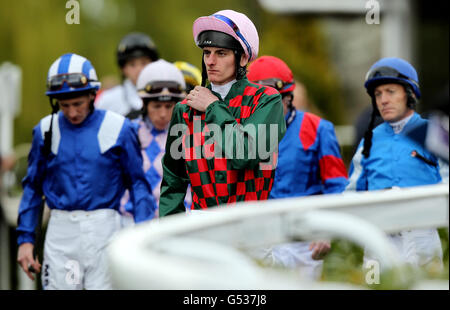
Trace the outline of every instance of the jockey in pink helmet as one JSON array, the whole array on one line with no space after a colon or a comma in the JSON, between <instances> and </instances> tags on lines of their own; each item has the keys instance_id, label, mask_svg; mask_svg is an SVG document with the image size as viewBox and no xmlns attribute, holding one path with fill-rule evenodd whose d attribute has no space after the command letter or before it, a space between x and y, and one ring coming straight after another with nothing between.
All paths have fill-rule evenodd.
<instances>
[{"instance_id":1,"label":"jockey in pink helmet","mask_svg":"<svg viewBox=\"0 0 450 310\"><path fill-rule=\"evenodd\" d=\"M259 40L257 30L248 17L243 14L230 10L223 10L197 19L193 23L193 34L196 45L202 49L202 86L197 86L191 90L184 100L176 104L173 111L169 131L171 133L183 128L179 137L169 134L166 144L166 150L162 163L164 172L161 187L159 215L165 216L186 211L183 202L189 184L192 190L192 200L191 213L202 212L210 208L241 201L266 200L272 187L278 146L286 130L280 95L275 89L249 82L246 76L246 65L258 56ZM257 142L261 147L257 149L269 150L267 154L251 153ZM213 139L206 138L210 133L214 128Z\"/></svg>"},{"instance_id":2,"label":"jockey in pink helmet","mask_svg":"<svg viewBox=\"0 0 450 310\"><path fill-rule=\"evenodd\" d=\"M257 30L251 20L244 14L231 10L221 10L209 16L198 17L195 21L193 27L193 35L196 45L201 48L210 46L232 49L236 56L236 78L241 79L245 74L245 65L257 58L259 47L259 38ZM207 75L204 60L202 58L202 86L205 86Z\"/></svg>"}]
</instances>

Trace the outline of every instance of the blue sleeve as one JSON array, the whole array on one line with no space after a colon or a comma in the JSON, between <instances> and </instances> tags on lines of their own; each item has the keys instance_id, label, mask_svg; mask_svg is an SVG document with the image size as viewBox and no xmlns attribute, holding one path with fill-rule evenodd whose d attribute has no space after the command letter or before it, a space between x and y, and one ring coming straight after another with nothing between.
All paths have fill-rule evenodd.
<instances>
[{"instance_id":1,"label":"blue sleeve","mask_svg":"<svg viewBox=\"0 0 450 310\"><path fill-rule=\"evenodd\" d=\"M332 123L322 119L318 128L319 142L319 153L318 151L319 158L320 174L322 181L324 193L340 193L344 191L348 183L347 171L340 153L340 147L336 137L334 127Z\"/></svg>"},{"instance_id":2,"label":"blue sleeve","mask_svg":"<svg viewBox=\"0 0 450 310\"><path fill-rule=\"evenodd\" d=\"M39 210L41 206L43 193L42 188L43 178L45 171L45 158L41 152L43 146L43 142L39 125L33 129L33 139L31 149L28 156L28 164L27 175L22 181L22 185L24 190L19 207L18 214L18 225L16 229L18 237L17 240L18 245L28 242L33 243L35 242L35 229L38 223Z\"/></svg>"},{"instance_id":3,"label":"blue sleeve","mask_svg":"<svg viewBox=\"0 0 450 310\"><path fill-rule=\"evenodd\" d=\"M129 120L125 120L121 133L123 141L124 149L121 156L121 163L125 179L125 185L130 193L130 197L133 207L132 212L136 223L152 219L154 217L157 206L156 202L152 194L151 187L147 180L142 167L143 161L138 141L138 137L135 128L131 125Z\"/></svg>"},{"instance_id":4,"label":"blue sleeve","mask_svg":"<svg viewBox=\"0 0 450 310\"><path fill-rule=\"evenodd\" d=\"M139 119L135 119L131 121L130 122L131 126L136 133L139 131L140 123L139 124Z\"/></svg>"},{"instance_id":5,"label":"blue sleeve","mask_svg":"<svg viewBox=\"0 0 450 310\"><path fill-rule=\"evenodd\" d=\"M349 173L349 184L347 185L346 190L351 191L364 191L368 190L368 183L366 171L362 162L363 158L363 153L362 155L364 139L363 141L362 139L352 160Z\"/></svg>"}]
</instances>

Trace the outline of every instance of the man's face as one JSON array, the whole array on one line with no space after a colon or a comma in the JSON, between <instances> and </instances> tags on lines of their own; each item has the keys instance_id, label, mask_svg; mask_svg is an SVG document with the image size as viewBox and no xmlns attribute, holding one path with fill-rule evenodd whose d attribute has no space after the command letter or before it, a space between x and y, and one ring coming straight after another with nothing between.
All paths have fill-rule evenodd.
<instances>
[{"instance_id":1,"label":"man's face","mask_svg":"<svg viewBox=\"0 0 450 310\"><path fill-rule=\"evenodd\" d=\"M168 125L170 121L172 116L172 112L176 102L172 101L163 102L159 101L150 101L147 105L147 115L154 127L159 130L164 130Z\"/></svg>"},{"instance_id":2,"label":"man's face","mask_svg":"<svg viewBox=\"0 0 450 310\"><path fill-rule=\"evenodd\" d=\"M95 97L91 94L87 95L69 99L58 100L59 106L64 116L68 119L71 124L76 125L81 124L86 118L90 112L90 103Z\"/></svg>"},{"instance_id":3,"label":"man's face","mask_svg":"<svg viewBox=\"0 0 450 310\"><path fill-rule=\"evenodd\" d=\"M233 50L224 48L210 47L203 47L203 56L207 71L208 79L210 82L216 85L223 85L231 81L236 78L236 74L235 57Z\"/></svg>"},{"instance_id":4,"label":"man's face","mask_svg":"<svg viewBox=\"0 0 450 310\"><path fill-rule=\"evenodd\" d=\"M141 56L143 57L139 57L131 59L127 61L122 69L122 71L125 77L129 79L134 85L136 85L138 77L140 73L145 66L151 62L150 58L149 58L145 56Z\"/></svg>"},{"instance_id":5,"label":"man's face","mask_svg":"<svg viewBox=\"0 0 450 310\"><path fill-rule=\"evenodd\" d=\"M407 95L403 86L398 84L392 83L390 84L384 84L379 86L375 88L374 93L375 98L377 107L383 120L389 122L395 122L399 121L412 114L413 110L407 107Z\"/></svg>"}]
</instances>

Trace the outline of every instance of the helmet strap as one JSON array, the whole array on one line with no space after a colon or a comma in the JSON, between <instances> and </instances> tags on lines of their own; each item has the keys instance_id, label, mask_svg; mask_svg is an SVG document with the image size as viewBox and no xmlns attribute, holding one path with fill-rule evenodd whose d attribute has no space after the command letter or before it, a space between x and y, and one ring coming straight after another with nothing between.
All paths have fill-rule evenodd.
<instances>
[{"instance_id":1,"label":"helmet strap","mask_svg":"<svg viewBox=\"0 0 450 310\"><path fill-rule=\"evenodd\" d=\"M289 110L295 109L295 107L293 105L293 94L292 92L288 92L288 93L281 94L282 98L285 98L286 96L290 96L290 100L288 101L287 106Z\"/></svg>"},{"instance_id":2,"label":"helmet strap","mask_svg":"<svg viewBox=\"0 0 450 310\"><path fill-rule=\"evenodd\" d=\"M287 104L288 111L286 121L286 126L289 127L289 126L293 121L295 118L296 114L296 110L292 102L293 102L293 96L292 92L290 92L288 93L282 94L282 98L287 97L285 96L290 96L290 99Z\"/></svg>"},{"instance_id":3,"label":"helmet strap","mask_svg":"<svg viewBox=\"0 0 450 310\"><path fill-rule=\"evenodd\" d=\"M236 75L236 80L239 80L245 78L246 76L247 71L246 70L246 66L241 66L240 63L243 53L240 51L235 50L234 53L235 53L235 57Z\"/></svg>"},{"instance_id":4,"label":"helmet strap","mask_svg":"<svg viewBox=\"0 0 450 310\"><path fill-rule=\"evenodd\" d=\"M364 147L362 153L366 159L370 156L370 152L372 144L372 140L374 125L375 127L375 122L377 115L380 115L375 103L375 99L376 98L372 97L372 106L373 108L369 125L364 135Z\"/></svg>"},{"instance_id":5,"label":"helmet strap","mask_svg":"<svg viewBox=\"0 0 450 310\"><path fill-rule=\"evenodd\" d=\"M407 95L407 107L414 110L416 109L416 106L418 102L417 98L416 98L412 89L409 85L404 87Z\"/></svg>"},{"instance_id":6,"label":"helmet strap","mask_svg":"<svg viewBox=\"0 0 450 310\"><path fill-rule=\"evenodd\" d=\"M286 123L286 127L290 127L288 126L292 123L296 116L296 109L292 108L294 109L289 109L288 113L287 114Z\"/></svg>"},{"instance_id":7,"label":"helmet strap","mask_svg":"<svg viewBox=\"0 0 450 310\"><path fill-rule=\"evenodd\" d=\"M142 113L142 119L145 120L148 116L148 107L149 101L144 99L145 100L142 100L143 103L141 111Z\"/></svg>"},{"instance_id":8,"label":"helmet strap","mask_svg":"<svg viewBox=\"0 0 450 310\"><path fill-rule=\"evenodd\" d=\"M58 103L54 102L53 98L54 99L55 98L49 97L50 104L52 109L52 114L56 114L59 110L59 106Z\"/></svg>"},{"instance_id":9,"label":"helmet strap","mask_svg":"<svg viewBox=\"0 0 450 310\"><path fill-rule=\"evenodd\" d=\"M206 86L207 77L207 73L206 66L204 62L203 52L202 55L202 79L201 86L204 87Z\"/></svg>"},{"instance_id":10,"label":"helmet strap","mask_svg":"<svg viewBox=\"0 0 450 310\"><path fill-rule=\"evenodd\" d=\"M94 105L96 96L96 92L91 93L95 96L93 97L95 98L91 99L89 107L90 109L90 113L92 113L94 111L95 107Z\"/></svg>"},{"instance_id":11,"label":"helmet strap","mask_svg":"<svg viewBox=\"0 0 450 310\"><path fill-rule=\"evenodd\" d=\"M53 120L54 115L58 112L59 108L59 104L55 103L52 97L49 97L50 104L52 108L52 111L50 123L49 130L44 133L44 142L43 153L46 158L50 153L51 151L52 136Z\"/></svg>"}]
</instances>

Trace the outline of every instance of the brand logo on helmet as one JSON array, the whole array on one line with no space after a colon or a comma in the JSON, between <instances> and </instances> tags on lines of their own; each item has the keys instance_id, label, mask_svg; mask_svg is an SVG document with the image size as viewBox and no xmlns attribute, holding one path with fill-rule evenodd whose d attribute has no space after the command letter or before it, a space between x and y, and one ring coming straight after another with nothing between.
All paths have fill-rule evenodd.
<instances>
[{"instance_id":1,"label":"brand logo on helmet","mask_svg":"<svg viewBox=\"0 0 450 310\"><path fill-rule=\"evenodd\" d=\"M213 42L209 40L205 40L204 42L203 40L203 44L211 45L212 43Z\"/></svg>"},{"instance_id":2,"label":"brand logo on helmet","mask_svg":"<svg viewBox=\"0 0 450 310\"><path fill-rule=\"evenodd\" d=\"M162 96L158 96L158 101L171 101L172 99L173 98L169 95L160 95Z\"/></svg>"}]
</instances>

